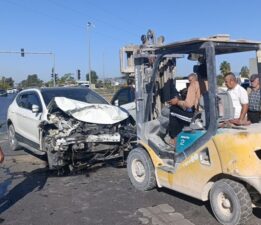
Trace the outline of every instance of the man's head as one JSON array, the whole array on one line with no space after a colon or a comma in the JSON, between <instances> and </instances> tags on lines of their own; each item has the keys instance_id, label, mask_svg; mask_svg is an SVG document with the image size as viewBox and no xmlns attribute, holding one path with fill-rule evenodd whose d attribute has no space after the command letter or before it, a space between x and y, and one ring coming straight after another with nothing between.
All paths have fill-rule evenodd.
<instances>
[{"instance_id":1,"label":"man's head","mask_svg":"<svg viewBox=\"0 0 261 225\"><path fill-rule=\"evenodd\" d=\"M225 79L224 77L225 81L225 85L226 85L228 89L232 89L237 85L237 81L235 76L234 73L230 72L226 74L225 75Z\"/></svg>"},{"instance_id":2,"label":"man's head","mask_svg":"<svg viewBox=\"0 0 261 225\"><path fill-rule=\"evenodd\" d=\"M191 84L192 81L196 81L197 79L197 74L196 73L192 73L188 75L188 79Z\"/></svg>"},{"instance_id":3,"label":"man's head","mask_svg":"<svg viewBox=\"0 0 261 225\"><path fill-rule=\"evenodd\" d=\"M259 75L257 74L253 74L253 76L252 74L250 78L251 86L253 89L259 89L260 85L259 84Z\"/></svg>"}]
</instances>

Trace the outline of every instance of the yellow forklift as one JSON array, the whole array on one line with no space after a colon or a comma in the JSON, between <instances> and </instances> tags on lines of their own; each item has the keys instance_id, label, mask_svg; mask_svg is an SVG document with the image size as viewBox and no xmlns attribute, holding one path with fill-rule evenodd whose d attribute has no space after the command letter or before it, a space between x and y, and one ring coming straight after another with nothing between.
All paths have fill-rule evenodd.
<instances>
[{"instance_id":1,"label":"yellow forklift","mask_svg":"<svg viewBox=\"0 0 261 225\"><path fill-rule=\"evenodd\" d=\"M149 31L147 35L142 35L142 46L128 46L121 49L121 67L122 71L135 78L137 145L130 152L127 159L128 174L132 184L138 189L145 191L158 187L165 187L204 201L209 201L215 217L221 224L228 225L245 224L252 214L252 207L261 207L261 123L253 124L246 126L220 126L233 118L234 111L231 99L227 92L219 91L216 82L216 57L221 55L252 51L256 55L258 72L261 75L261 42L242 40L231 40L228 35L219 35L206 38L199 38L176 42L165 45L161 36L157 41L153 32ZM209 84L206 86L200 85L202 96L200 101L201 109L196 112L189 125L178 136L175 148L168 144L169 106L165 103L168 93L169 82L175 82L176 71L179 59L185 57L196 64L190 69L197 73L200 84Z\"/></svg>"}]
</instances>

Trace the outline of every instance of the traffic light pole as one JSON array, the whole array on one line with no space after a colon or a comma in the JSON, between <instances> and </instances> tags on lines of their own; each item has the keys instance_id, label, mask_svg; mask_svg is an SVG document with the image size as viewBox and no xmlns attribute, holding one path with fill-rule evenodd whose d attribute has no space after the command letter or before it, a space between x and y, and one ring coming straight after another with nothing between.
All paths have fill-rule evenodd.
<instances>
[{"instance_id":1,"label":"traffic light pole","mask_svg":"<svg viewBox=\"0 0 261 225\"><path fill-rule=\"evenodd\" d=\"M88 54L89 62L88 60L89 68L89 88L91 88L92 79L91 76L91 28L94 28L95 27L93 23L92 22L88 22L87 25L87 30L89 35L87 36L89 36L88 47Z\"/></svg>"},{"instance_id":2,"label":"traffic light pole","mask_svg":"<svg viewBox=\"0 0 261 225\"><path fill-rule=\"evenodd\" d=\"M53 81L53 85L56 86L55 77L55 53L51 52L25 52L23 48L22 47L21 51L0 51L0 54L21 54L21 57L23 57L26 55L24 54L39 55L52 55L53 57L53 65L52 69Z\"/></svg>"}]
</instances>

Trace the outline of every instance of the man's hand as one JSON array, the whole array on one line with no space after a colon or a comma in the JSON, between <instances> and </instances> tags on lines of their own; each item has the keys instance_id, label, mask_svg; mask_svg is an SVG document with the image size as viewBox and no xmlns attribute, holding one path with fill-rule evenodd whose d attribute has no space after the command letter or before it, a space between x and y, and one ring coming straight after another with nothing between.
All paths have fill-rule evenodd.
<instances>
[{"instance_id":1,"label":"man's hand","mask_svg":"<svg viewBox=\"0 0 261 225\"><path fill-rule=\"evenodd\" d=\"M1 146L0 147L0 162L1 164L4 160L4 156Z\"/></svg>"},{"instance_id":2,"label":"man's hand","mask_svg":"<svg viewBox=\"0 0 261 225\"><path fill-rule=\"evenodd\" d=\"M177 105L179 100L178 99L176 96L175 98L172 98L169 102L168 100L168 104L173 105Z\"/></svg>"},{"instance_id":3,"label":"man's hand","mask_svg":"<svg viewBox=\"0 0 261 225\"><path fill-rule=\"evenodd\" d=\"M237 119L233 119L229 121L231 123L238 126L244 126L252 124L250 123L252 122L245 120L247 119L243 120L240 120L239 118Z\"/></svg>"}]
</instances>

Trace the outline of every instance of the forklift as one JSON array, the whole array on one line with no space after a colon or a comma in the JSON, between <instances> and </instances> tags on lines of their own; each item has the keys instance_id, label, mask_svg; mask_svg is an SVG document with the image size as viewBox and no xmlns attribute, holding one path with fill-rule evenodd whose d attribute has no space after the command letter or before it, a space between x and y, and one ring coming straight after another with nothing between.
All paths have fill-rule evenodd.
<instances>
[{"instance_id":1,"label":"forklift","mask_svg":"<svg viewBox=\"0 0 261 225\"><path fill-rule=\"evenodd\" d=\"M164 187L204 201L209 201L213 212L216 218L221 224L228 225L245 224L252 214L253 207L261 207L261 123L251 124L247 126L221 126L233 118L234 111L231 98L226 91L220 91L217 85L216 58L221 55L246 52L252 52L256 55L257 69L261 80L261 42L245 40L231 40L229 35L218 35L206 38L197 38L164 45L163 36L156 40L154 32L150 30L147 34L142 36L142 45L125 46L121 50L121 71L135 78L136 125L137 133L137 145L130 152L127 159L127 165L128 175L132 184L138 189L144 191L150 190L156 187ZM201 91L200 110L196 111L188 126L184 128L177 138L176 147L168 144L169 107L167 103L169 82L175 83L176 70L180 57L196 64L190 69L197 73Z\"/></svg>"}]
</instances>

